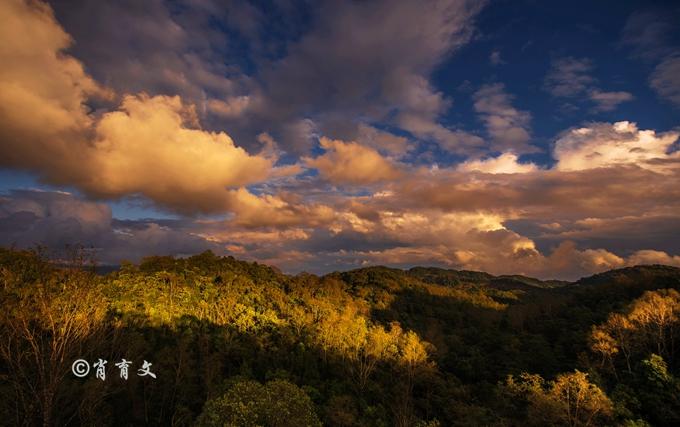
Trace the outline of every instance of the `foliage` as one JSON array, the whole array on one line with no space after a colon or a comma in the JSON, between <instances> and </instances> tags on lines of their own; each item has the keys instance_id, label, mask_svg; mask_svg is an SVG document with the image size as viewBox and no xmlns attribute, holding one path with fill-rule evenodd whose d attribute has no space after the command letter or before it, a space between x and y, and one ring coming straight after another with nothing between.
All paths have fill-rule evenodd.
<instances>
[{"instance_id":1,"label":"foliage","mask_svg":"<svg viewBox=\"0 0 680 427\"><path fill-rule=\"evenodd\" d=\"M277 427L318 426L322 425L317 416L312 402L302 389L285 380L273 380L264 385L252 380L237 381L221 396L208 400L202 412L196 422L196 426L206 427L217 426L251 427L258 426Z\"/></svg>"},{"instance_id":2,"label":"foliage","mask_svg":"<svg viewBox=\"0 0 680 427\"><path fill-rule=\"evenodd\" d=\"M76 253L68 265L51 263L40 251L0 250L0 424L17 425L323 425L335 426L576 425L674 425L680 414L677 355L680 270L661 266L626 269L569 284L515 276L495 277L485 273L423 268L404 270L374 267L317 277L309 274L290 276L263 265L205 253L186 258L151 257L104 275L95 275L86 255ZM107 381L72 376L69 366L77 358L109 360ZM127 382L118 378L113 364L122 358L152 361L156 380L131 375Z\"/></svg>"},{"instance_id":3,"label":"foliage","mask_svg":"<svg viewBox=\"0 0 680 427\"><path fill-rule=\"evenodd\" d=\"M573 373L561 374L553 381L546 382L540 375L523 373L517 382L513 376L509 376L504 385L507 393L525 401L527 412L526 418L530 425L551 425L576 426L606 425L611 419L613 412L612 402L600 388L588 380L588 375L575 369Z\"/></svg>"}]
</instances>

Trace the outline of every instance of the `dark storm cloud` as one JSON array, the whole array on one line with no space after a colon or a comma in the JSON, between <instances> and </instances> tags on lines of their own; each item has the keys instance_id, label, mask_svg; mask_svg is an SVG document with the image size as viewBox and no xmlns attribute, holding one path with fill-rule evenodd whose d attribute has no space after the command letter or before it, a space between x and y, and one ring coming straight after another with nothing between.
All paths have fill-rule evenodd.
<instances>
[{"instance_id":1,"label":"dark storm cloud","mask_svg":"<svg viewBox=\"0 0 680 427\"><path fill-rule=\"evenodd\" d=\"M238 85L228 77L239 73L225 64L237 62L226 57L230 49L228 37L224 33L210 24L211 17L223 18L231 7L219 7L211 2L179 2L174 5L162 0L137 1L131 0L118 0L107 2L92 0L52 1L57 20L77 42L68 50L77 58L84 62L89 73L98 81L122 93L146 92L151 94L180 95L197 103L203 98L206 91L224 96L234 91ZM241 20L248 21L243 15Z\"/></svg>"},{"instance_id":2,"label":"dark storm cloud","mask_svg":"<svg viewBox=\"0 0 680 427\"><path fill-rule=\"evenodd\" d=\"M428 78L432 68L471 38L473 18L485 3L465 0L426 1L320 2L311 10L311 27L298 37L279 40L269 37L277 32L275 17L290 21L289 33L307 26L294 20L283 4L273 4L268 19L255 5L245 2L216 3L211 1L170 3L159 0L140 2L120 0L103 4L88 0L73 2L54 2L57 18L77 41L70 51L84 63L95 79L121 92L146 92L152 94L181 95L185 101L195 103L205 125L215 129L229 129L230 134L247 147L257 147L255 135L267 131L287 150L299 153L310 150L309 130L311 125L332 137L353 138L361 121L383 122L396 110L432 123L451 104L428 84ZM412 120L403 122L409 132ZM433 132L434 139L446 139Z\"/></svg>"},{"instance_id":3,"label":"dark storm cloud","mask_svg":"<svg viewBox=\"0 0 680 427\"><path fill-rule=\"evenodd\" d=\"M97 261L110 264L117 264L124 259L136 261L147 255L156 254L178 255L195 253L208 249L212 249L220 253L221 247L204 239L181 230L178 222L146 221L121 221L113 220L110 208L105 204L85 201L69 193L26 190L15 190L0 197L0 245L28 248L38 245L46 246L58 256L69 246L78 245L94 249Z\"/></svg>"},{"instance_id":4,"label":"dark storm cloud","mask_svg":"<svg viewBox=\"0 0 680 427\"><path fill-rule=\"evenodd\" d=\"M510 229L535 241L540 250L545 251L562 241L567 240L576 242L583 247L595 247L616 248L621 254L630 254L642 248L653 248L660 251L675 253L677 246L677 231L680 227L680 218L672 215L653 215L629 216L619 218L572 220L556 222L550 222L531 220L511 220L503 223Z\"/></svg>"}]
</instances>

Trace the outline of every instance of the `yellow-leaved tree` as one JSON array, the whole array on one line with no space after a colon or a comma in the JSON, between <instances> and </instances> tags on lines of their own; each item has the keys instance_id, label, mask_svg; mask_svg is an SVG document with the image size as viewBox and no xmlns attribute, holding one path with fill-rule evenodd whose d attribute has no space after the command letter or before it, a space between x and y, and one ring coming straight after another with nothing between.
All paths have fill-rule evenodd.
<instances>
[{"instance_id":1,"label":"yellow-leaved tree","mask_svg":"<svg viewBox=\"0 0 680 427\"><path fill-rule=\"evenodd\" d=\"M527 419L531 425L541 426L546 425L581 427L600 425L605 425L610 421L613 414L613 404L604 392L596 385L590 382L586 373L575 370L574 372L561 374L553 381L546 381L539 375L524 373L517 379L511 376L506 381L504 389L513 397L522 399L526 402Z\"/></svg>"},{"instance_id":2,"label":"yellow-leaved tree","mask_svg":"<svg viewBox=\"0 0 680 427\"><path fill-rule=\"evenodd\" d=\"M625 367L628 373L632 373L633 357L640 360L651 353L657 354L672 363L675 357L676 345L680 331L680 293L673 289L664 289L655 291L648 291L632 303L624 313L612 313L603 324L593 327L590 337L590 346L592 351L600 355L602 367L608 362L616 375L615 360L621 356L625 363Z\"/></svg>"}]
</instances>

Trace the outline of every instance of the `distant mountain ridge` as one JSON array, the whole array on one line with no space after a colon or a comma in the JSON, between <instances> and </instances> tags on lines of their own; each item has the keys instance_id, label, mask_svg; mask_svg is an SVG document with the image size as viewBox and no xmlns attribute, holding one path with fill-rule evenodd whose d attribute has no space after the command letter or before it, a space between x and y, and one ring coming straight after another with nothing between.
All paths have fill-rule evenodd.
<instances>
[{"instance_id":1,"label":"distant mountain ridge","mask_svg":"<svg viewBox=\"0 0 680 427\"><path fill-rule=\"evenodd\" d=\"M680 268L666 265L656 264L651 265L640 265L611 270L576 280L575 284L585 286L606 283L611 283L628 284L652 278L657 278L663 280L675 281L680 280Z\"/></svg>"},{"instance_id":2,"label":"distant mountain ridge","mask_svg":"<svg viewBox=\"0 0 680 427\"><path fill-rule=\"evenodd\" d=\"M513 275L500 275L496 276L486 272L476 271L447 269L435 267L425 267L417 266L406 270L381 266L375 266L340 272L330 273L324 276L339 275L348 281L353 283L362 282L357 277L372 272L390 276L394 279L398 277L414 279L424 283L445 286L456 286L460 285L481 286L502 290L521 290L550 289L568 287L582 287L609 284L629 285L637 283L653 281L656 287L675 285L680 285L680 268L666 265L641 265L611 270L584 277L575 281L567 281L551 279L543 280L532 277L517 274Z\"/></svg>"},{"instance_id":3,"label":"distant mountain ridge","mask_svg":"<svg viewBox=\"0 0 680 427\"><path fill-rule=\"evenodd\" d=\"M584 287L602 285L632 285L636 283L649 282L652 288L680 285L680 268L666 265L640 265L605 271L573 281L550 279L543 280L519 274L501 275L496 276L482 271L459 270L436 267L415 266L408 269L396 268L378 265L343 271L337 271L321 275L304 272L294 275L286 274L276 267L261 263L238 260L231 256L218 257L209 250L200 254L185 258L176 258L169 256L150 256L143 259L139 265L141 270L149 272L168 270L181 270L184 261L193 265L199 264L209 270L217 270L227 266L236 273L260 276L311 276L319 278L336 277L355 285L370 284L387 279L400 282L410 281L443 286L481 286L501 290L522 290L553 289L569 287ZM116 271L124 266L98 265L94 268L98 274L105 275ZM59 263L59 267L68 267Z\"/></svg>"},{"instance_id":4,"label":"distant mountain ridge","mask_svg":"<svg viewBox=\"0 0 680 427\"><path fill-rule=\"evenodd\" d=\"M569 281L549 280L541 280L536 278L520 275L505 275L495 276L489 273L483 272L463 270L442 269L433 267L413 267L407 271L408 274L418 278L424 282L441 285L458 285L462 284L475 285L484 285L489 287L503 290L512 289L552 288L570 285Z\"/></svg>"}]
</instances>

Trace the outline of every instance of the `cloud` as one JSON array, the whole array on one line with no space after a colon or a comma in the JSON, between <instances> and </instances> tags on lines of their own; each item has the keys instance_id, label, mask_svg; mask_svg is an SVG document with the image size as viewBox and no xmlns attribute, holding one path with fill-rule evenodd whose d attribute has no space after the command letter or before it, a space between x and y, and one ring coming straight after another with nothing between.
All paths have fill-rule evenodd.
<instances>
[{"instance_id":1,"label":"cloud","mask_svg":"<svg viewBox=\"0 0 680 427\"><path fill-rule=\"evenodd\" d=\"M551 68L544 81L544 86L549 93L556 97L573 97L582 93L591 85L595 82L594 78L589 75L593 68L592 63L588 58L580 58L567 57L552 60Z\"/></svg>"},{"instance_id":2,"label":"cloud","mask_svg":"<svg viewBox=\"0 0 680 427\"><path fill-rule=\"evenodd\" d=\"M107 205L92 203L75 198L72 194L61 192L49 192L33 190L16 190L9 193L8 197L0 197L0 216L4 225L2 233L5 245L15 242L21 245L31 245L39 242L53 247L70 243L67 239L77 241L81 239L92 239L107 230L107 224L111 222L112 218L111 210ZM36 240L32 234L34 232L42 233L41 239Z\"/></svg>"},{"instance_id":3,"label":"cloud","mask_svg":"<svg viewBox=\"0 0 680 427\"><path fill-rule=\"evenodd\" d=\"M261 29L271 24L258 5L243 6L205 1L181 3L183 14L174 13L165 1L57 2L57 16L79 43L74 43L44 3L10 0L0 4L4 45L0 49L0 165L32 172L44 183L75 187L83 196L57 192L17 191L0 195L0 244L28 246L39 241L57 249L68 242L95 246L109 263L150 254L190 254L206 249L279 265L289 271L326 271L375 263L406 266L414 263L568 278L638 262L677 263L677 233L680 208L678 133L638 129L634 122L587 123L559 134L546 166L520 160L520 154L531 152L531 114L518 108L503 84L486 84L472 95L473 106L486 130L485 138L451 123L460 116L456 102L435 86L430 76L437 66L471 38L480 3L460 0L432 1L318 2L313 5L310 21L300 19L274 3L284 27L294 28L281 38ZM610 111L633 96L628 92L602 90L592 76L593 65L588 59L557 58L545 81L547 91L574 104L592 103L594 112ZM86 199L138 198L184 215L178 219L118 220L104 204ZM674 56L661 56L649 84L673 102ZM436 152L461 163L449 166L423 165Z\"/></svg>"},{"instance_id":4,"label":"cloud","mask_svg":"<svg viewBox=\"0 0 680 427\"><path fill-rule=\"evenodd\" d=\"M508 221L504 224L510 229L535 241L538 247L546 249L566 240L575 242L582 247L597 247L612 248L621 253L628 254L633 253L643 248L654 248L660 251L673 252L678 250L675 235L680 227L680 217L669 211L667 207L661 205L646 211L641 210L631 215L626 215L618 217L595 217L584 215L582 219L572 220L564 220L548 222L557 218L546 218L546 222L522 219Z\"/></svg>"},{"instance_id":5,"label":"cloud","mask_svg":"<svg viewBox=\"0 0 680 427\"><path fill-rule=\"evenodd\" d=\"M403 179L393 182L380 197L370 202L382 210L429 208L452 212L495 212L507 219L528 218L545 223L592 218L609 218L650 213L680 208L677 198L680 194L672 183L674 178L680 171L680 159L671 148L679 138L676 132L659 133L649 130L639 130L633 123L621 122L616 124L596 123L567 131L558 136L553 153L556 163L552 168L522 168L522 173L495 174L490 172L515 172L522 165L508 153L481 161L469 160L456 168L423 168L412 170ZM486 172L472 175L468 172L474 169Z\"/></svg>"},{"instance_id":6,"label":"cloud","mask_svg":"<svg viewBox=\"0 0 680 427\"><path fill-rule=\"evenodd\" d=\"M666 251L655 248L654 257L635 246L628 256L611 249L623 246L605 238L631 229L633 222L622 222L626 215L639 215L664 210L671 235L677 221L679 193L672 179L659 180L656 173L643 169L627 171L613 167L578 171L536 170L513 174L471 174L466 171L418 169L382 188L390 188L367 196L349 197L338 195L327 199L327 204L300 203L299 195L254 195L244 190L233 190L233 197L239 198L237 215L224 219L116 221L107 229L111 212L104 204L94 208L70 195L47 193L9 194L0 203L0 227L5 244L10 244L11 237L25 236L25 245L32 241L48 241L53 246L77 241L99 247L112 263L115 257L126 258L154 253L189 253L206 248L248 259L272 262L288 271L310 270L319 272L379 263L400 266L424 264L463 269L480 269L499 274L522 273L545 277L572 278L639 262L675 261L672 242ZM554 221L547 230L558 235L547 248L538 249L535 235L517 232L508 222L513 217L541 224ZM659 226L659 221L637 222L636 234L653 233ZM63 211L35 194L62 200ZM137 244L128 254L124 248Z\"/></svg>"},{"instance_id":7,"label":"cloud","mask_svg":"<svg viewBox=\"0 0 680 427\"><path fill-rule=\"evenodd\" d=\"M679 172L677 160L665 150L678 136L637 129L632 123L605 124L588 124L588 132L569 131L559 136L556 145L567 150L555 155L556 166L546 169L519 163L517 156L509 153L479 161L469 161L455 168L412 168L399 177L385 182L368 196L327 196L325 202L335 213L328 221L284 242L277 241L280 251L269 245L248 247L247 254L276 260L285 269L323 271L340 268L352 268L377 263L403 267L419 263L463 269L480 269L500 274L517 272L544 277L573 278L641 262L645 245L649 244L674 263L678 245L670 239L645 238L640 236L653 236L662 224L667 235L677 228L680 194L674 178ZM591 151L604 144L622 144L621 153L629 153L632 157L592 160ZM572 160L571 155L589 160L573 170L558 162ZM515 227L520 220L542 232ZM632 237L630 242L621 241L629 232ZM287 259L285 250L294 254Z\"/></svg>"},{"instance_id":8,"label":"cloud","mask_svg":"<svg viewBox=\"0 0 680 427\"><path fill-rule=\"evenodd\" d=\"M0 245L27 248L40 244L48 247L54 257L64 257L67 245L82 245L94 254L98 262L109 264L118 264L123 260L139 261L143 256L156 255L187 256L209 249L220 255L231 254L244 259L255 259L249 252L259 256L258 261L269 260L274 262L293 255L284 245L288 242L307 239L308 235L304 229L253 228L258 217L249 213L243 217L247 221L194 219L136 220L118 220L112 217L111 208L106 204L87 201L71 193L28 190L17 190L0 195ZM286 224L303 223L307 226L317 226L304 211L290 211L288 216L283 215L285 208L292 209L290 205L280 199L258 198L241 190L236 197L248 198L251 205L246 202L239 204L246 209L266 209L259 219L269 214L279 214L277 221L290 221Z\"/></svg>"},{"instance_id":9,"label":"cloud","mask_svg":"<svg viewBox=\"0 0 680 427\"><path fill-rule=\"evenodd\" d=\"M384 251L375 251L365 254L373 263L386 263L399 266L418 265L434 260L435 264L443 267L450 268L489 272L493 274L523 274L528 276L573 279L627 265L626 260L612 253L602 249L594 250L579 250L575 245L565 242L546 255L537 252L531 242L512 239L513 233L502 232L502 234L476 235L471 233L470 237L481 237L487 240L484 246L472 250L460 249L453 251L445 247L409 247L396 248ZM491 251L491 245L496 245L496 252ZM505 240L499 236L511 237L509 241Z\"/></svg>"},{"instance_id":10,"label":"cloud","mask_svg":"<svg viewBox=\"0 0 680 427\"><path fill-rule=\"evenodd\" d=\"M429 118L435 118L440 114L444 112L450 107L451 103L441 92L434 90L427 79L420 75L403 71L394 71L384 82L384 91L393 103L400 106L407 112Z\"/></svg>"},{"instance_id":11,"label":"cloud","mask_svg":"<svg viewBox=\"0 0 680 427\"><path fill-rule=\"evenodd\" d=\"M675 105L676 107L680 107L680 54L676 54L667 57L659 64L655 68L649 79L650 85L660 97Z\"/></svg>"},{"instance_id":12,"label":"cloud","mask_svg":"<svg viewBox=\"0 0 680 427\"><path fill-rule=\"evenodd\" d=\"M680 9L674 8L658 8L633 12L629 17L622 33L622 45L631 50L631 56L643 59L656 65L652 73L649 77L649 85L657 94L661 98L676 106L680 106L680 55L677 44L674 40L679 35L677 23L679 16Z\"/></svg>"},{"instance_id":13,"label":"cloud","mask_svg":"<svg viewBox=\"0 0 680 427\"><path fill-rule=\"evenodd\" d=\"M0 165L22 168L46 168L49 174L68 166L67 159L74 144L80 143L93 121L84 102L91 96L107 96L107 92L86 74L81 63L61 52L72 44L72 40L56 22L50 8L41 2L32 2L30 8L26 2L18 0L8 0L0 4L0 18L4 24L0 28L3 45L0 51L0 61L3 65L0 69L0 125Z\"/></svg>"},{"instance_id":14,"label":"cloud","mask_svg":"<svg viewBox=\"0 0 680 427\"><path fill-rule=\"evenodd\" d=\"M427 122L430 129L438 125L437 118L451 103L429 83L429 75L436 65L471 38L473 20L485 3L463 0L382 2L322 2L312 29L297 40L287 45L288 54L284 57L263 65L263 85L268 88L265 105L261 111L261 120L277 123L290 120L310 111L324 111L309 118L315 122L325 135L347 138L349 135L337 135L324 128L331 122L343 117L348 123L361 116L365 122L390 124L412 133L417 137L422 136L408 126L413 120L401 120L402 114L417 118L420 123ZM444 132L430 132L428 136L436 138ZM284 141L284 148L289 146L288 141Z\"/></svg>"},{"instance_id":15,"label":"cloud","mask_svg":"<svg viewBox=\"0 0 680 427\"><path fill-rule=\"evenodd\" d=\"M207 108L211 113L221 117L232 118L236 118L244 114L251 104L251 98L248 96L238 96L229 98L225 101L214 99L209 100L207 103Z\"/></svg>"},{"instance_id":16,"label":"cloud","mask_svg":"<svg viewBox=\"0 0 680 427\"><path fill-rule=\"evenodd\" d=\"M82 187L98 197L116 198L130 194L142 194L162 205L179 210L214 212L226 211L231 208L227 187L239 187L266 179L275 160L261 156L253 156L236 146L227 134L207 132L187 126L192 119L192 110L182 105L179 97L166 97L158 96L151 98L143 96L125 96L118 111L104 114L96 124L94 149L89 160L97 173L83 178Z\"/></svg>"},{"instance_id":17,"label":"cloud","mask_svg":"<svg viewBox=\"0 0 680 427\"><path fill-rule=\"evenodd\" d=\"M596 79L590 75L594 68L592 62L586 58L565 57L553 60L551 67L544 81L544 87L552 96L560 98L575 98L581 96L595 104L591 111L595 113L614 111L619 104L633 100L634 96L630 93L625 91L604 91L596 87ZM573 112L578 110L577 106L572 103L562 104L562 112Z\"/></svg>"},{"instance_id":18,"label":"cloud","mask_svg":"<svg viewBox=\"0 0 680 427\"><path fill-rule=\"evenodd\" d=\"M671 256L665 252L654 250L640 250L631 255L628 261L628 265L653 264L660 264L676 266L680 266L680 256Z\"/></svg>"},{"instance_id":19,"label":"cloud","mask_svg":"<svg viewBox=\"0 0 680 427\"><path fill-rule=\"evenodd\" d=\"M479 2L453 0L432 2L405 1L397 3L386 1L363 3L330 2L323 5L319 18L312 30L297 42L289 46L289 55L274 64L267 77L272 90L270 97L292 108L323 102L332 107L370 109L388 100L401 102L406 107L416 107L410 102L421 103L422 99L408 95L412 85L400 85L410 80L413 85L422 87L424 75L448 53L467 42L470 36L472 19L480 8ZM351 34L351 44L346 38ZM373 25L379 21L382 25Z\"/></svg>"},{"instance_id":20,"label":"cloud","mask_svg":"<svg viewBox=\"0 0 680 427\"><path fill-rule=\"evenodd\" d=\"M408 138L390 133L365 124L360 124L358 127L358 132L357 141L364 145L369 146L379 151L384 152L390 155L399 156L403 156L413 148Z\"/></svg>"},{"instance_id":21,"label":"cloud","mask_svg":"<svg viewBox=\"0 0 680 427\"><path fill-rule=\"evenodd\" d=\"M237 200L228 189L266 180L276 159L262 155L251 155L236 145L225 132L209 132L201 129L195 110L177 97L137 95L124 95L118 110L90 112L87 105L92 96L111 96L85 72L81 63L63 52L72 41L55 20L49 8L40 2L28 3L12 0L0 5L3 21L2 32L4 43L0 58L5 65L0 72L0 136L3 142L0 146L2 166L32 170L45 182L63 185L74 185L94 197L115 198L136 194L144 195L165 208L185 213L230 211Z\"/></svg>"},{"instance_id":22,"label":"cloud","mask_svg":"<svg viewBox=\"0 0 680 427\"><path fill-rule=\"evenodd\" d=\"M595 111L600 112L614 111L621 103L630 101L634 99L633 95L624 91L608 92L604 92L597 89L592 89L588 95L590 100L596 103Z\"/></svg>"},{"instance_id":23,"label":"cloud","mask_svg":"<svg viewBox=\"0 0 680 427\"><path fill-rule=\"evenodd\" d=\"M401 114L398 119L399 126L419 138L435 140L441 148L452 153L463 154L469 154L481 151L488 145L481 137L462 130L452 130L440 124L429 118L410 114Z\"/></svg>"},{"instance_id":24,"label":"cloud","mask_svg":"<svg viewBox=\"0 0 680 427\"><path fill-rule=\"evenodd\" d=\"M64 257L67 245L81 245L93 251L97 261L107 264L118 264L123 259L138 261L144 256L153 255L182 255L193 254L210 249L222 254L226 252L221 246L190 233L176 229L178 221L172 220L164 224L151 221L119 221L112 218L111 209L105 204L85 201L69 193L23 190L0 196L0 244L4 246L33 247L38 244L47 246L53 257Z\"/></svg>"},{"instance_id":25,"label":"cloud","mask_svg":"<svg viewBox=\"0 0 680 427\"><path fill-rule=\"evenodd\" d=\"M177 13L172 4L163 0L151 0L140 2L133 0L118 0L104 3L90 0L75 0L66 2L52 2L56 15L66 31L78 41L70 50L70 54L82 59L91 75L98 81L104 82L118 92L127 93L145 92L154 95L180 96L188 102L199 105L205 98L223 101L231 97L238 97L249 85L235 66L226 65L238 63L233 55L229 55L229 46L225 28L212 24L218 20L231 28L232 22L226 18L236 14L237 4L219 7L219 3L209 0L198 2L182 1L174 7L181 7L181 13ZM241 22L248 20L247 14L240 12Z\"/></svg>"},{"instance_id":26,"label":"cloud","mask_svg":"<svg viewBox=\"0 0 680 427\"><path fill-rule=\"evenodd\" d=\"M288 194L271 195L267 194L257 196L240 187L240 189L229 191L229 199L236 214L233 223L247 228L266 227L277 227L282 228L294 226L301 226L314 227L326 225L334 219L335 213L331 207L321 204L302 203L299 197Z\"/></svg>"},{"instance_id":27,"label":"cloud","mask_svg":"<svg viewBox=\"0 0 680 427\"><path fill-rule=\"evenodd\" d=\"M496 50L492 51L489 57L489 61L492 65L496 66L501 65L507 63L503 60L502 60L500 51Z\"/></svg>"},{"instance_id":28,"label":"cloud","mask_svg":"<svg viewBox=\"0 0 680 427\"><path fill-rule=\"evenodd\" d=\"M333 268L349 268L372 264L384 264L396 266L409 266L415 264L437 265L451 268L484 270L497 274L520 273L543 277L574 278L613 268L642 263L656 262L677 263L677 258L662 251L637 251L627 258L604 249L579 249L575 243L563 242L545 254L538 251L532 241L505 228L501 216L475 213L465 214L445 214L429 210L398 212L382 211L379 215L379 220L369 223L368 228L339 219L334 232L326 236L300 228L284 230L239 229L236 225L228 223L202 223L170 222L166 224L146 223L120 224L118 233L129 239L140 239L136 254L143 250L158 250L158 242L174 242L159 253L170 253L174 249L180 254L188 248L170 239L174 236L196 235L195 244L199 242L220 253L228 252L243 258L272 262L289 271L309 270L324 271ZM348 238L353 232L356 238Z\"/></svg>"},{"instance_id":29,"label":"cloud","mask_svg":"<svg viewBox=\"0 0 680 427\"><path fill-rule=\"evenodd\" d=\"M323 257L333 258L335 263L344 263L347 268L376 264L404 267L415 265L434 265L448 268L485 271L495 274L524 274L529 276L558 278L571 280L598 272L637 264L664 263L678 266L678 258L661 251L637 251L627 257L618 255L605 249L582 249L572 242L566 240L545 253L539 252L532 241L502 227L495 229L483 230L467 225L456 216L446 216L444 225L434 216L420 222L406 221L405 225L418 225L408 229L414 232L406 236L400 235L400 243L384 249L336 251Z\"/></svg>"},{"instance_id":30,"label":"cloud","mask_svg":"<svg viewBox=\"0 0 680 427\"><path fill-rule=\"evenodd\" d=\"M312 119L306 118L287 122L280 128L281 140L286 148L293 151L295 153L301 153L308 152L314 144L318 136L318 125Z\"/></svg>"},{"instance_id":31,"label":"cloud","mask_svg":"<svg viewBox=\"0 0 680 427\"><path fill-rule=\"evenodd\" d=\"M678 154L669 154L670 149L680 136L676 131L657 135L653 130L639 130L635 123L623 121L612 124L602 123L595 123L585 127L572 129L562 134L555 143L554 156L557 161L555 168L559 170L570 171L581 170L620 165L633 165L643 168L659 171L663 171L666 166L663 160L679 159Z\"/></svg>"},{"instance_id":32,"label":"cloud","mask_svg":"<svg viewBox=\"0 0 680 427\"><path fill-rule=\"evenodd\" d=\"M453 129L439 123L438 118L450 108L452 102L441 93L433 90L427 80L421 76L402 73L397 73L388 83L389 92L393 94L395 103L402 106L395 117L394 124L419 139L434 141L443 150L460 154L468 154L478 151L486 145L481 138L461 129Z\"/></svg>"},{"instance_id":33,"label":"cloud","mask_svg":"<svg viewBox=\"0 0 680 427\"><path fill-rule=\"evenodd\" d=\"M482 86L473 96L475 111L480 114L488 132L495 144L491 147L495 151L506 151L510 150L519 153L535 152L537 149L529 144L531 138L529 132L529 123L532 115L525 111L518 110L511 105L513 97L505 91L504 85L499 83Z\"/></svg>"},{"instance_id":34,"label":"cloud","mask_svg":"<svg viewBox=\"0 0 680 427\"><path fill-rule=\"evenodd\" d=\"M638 251L626 258L605 249L580 248L573 242L565 241L544 253L539 251L531 240L505 228L501 216L475 213L464 214L442 213L430 210L399 212L383 211L379 213L379 220L372 222L362 231L363 226L347 223L330 235L315 233L291 236L283 245L284 251L273 249L270 242L263 248L249 247L250 256L261 251L271 259L276 259L284 269L323 271L340 268L351 268L379 264L400 267L409 267L413 265L435 265L448 268L481 270L499 274L519 273L541 277L552 277L572 279L614 268L641 263L669 260L674 262L674 257L658 250L657 257L642 259L643 252ZM286 251L291 251L291 256L286 256Z\"/></svg>"},{"instance_id":35,"label":"cloud","mask_svg":"<svg viewBox=\"0 0 680 427\"><path fill-rule=\"evenodd\" d=\"M395 179L401 174L396 166L373 149L353 142L344 142L340 140L332 140L322 136L320 140L320 145L327 153L315 158L304 158L305 162L308 166L318 170L322 178L336 184L370 184Z\"/></svg>"},{"instance_id":36,"label":"cloud","mask_svg":"<svg viewBox=\"0 0 680 427\"><path fill-rule=\"evenodd\" d=\"M631 49L632 56L650 60L659 59L668 54L673 50L671 39L673 33L677 28L677 12L670 10L645 10L633 12L628 18L622 32L622 45L627 48Z\"/></svg>"},{"instance_id":37,"label":"cloud","mask_svg":"<svg viewBox=\"0 0 680 427\"><path fill-rule=\"evenodd\" d=\"M458 170L463 171L475 171L493 174L503 174L526 173L535 171L538 169L536 165L532 163L520 163L517 155L513 153L504 153L496 157L483 160L468 160L458 165Z\"/></svg>"},{"instance_id":38,"label":"cloud","mask_svg":"<svg viewBox=\"0 0 680 427\"><path fill-rule=\"evenodd\" d=\"M638 215L643 211L652 212L661 209L680 209L680 191L670 183L668 177L649 170L629 165L620 165L612 168L589 169L578 171L541 170L530 173L475 176L465 173L442 170L429 172L392 186L390 195L375 202L384 209L392 209L412 207L429 208L452 212L492 212L504 215L507 219L526 218L543 222L558 222L565 218L573 220L591 217L609 218L628 215Z\"/></svg>"}]
</instances>

